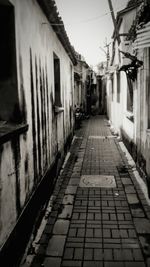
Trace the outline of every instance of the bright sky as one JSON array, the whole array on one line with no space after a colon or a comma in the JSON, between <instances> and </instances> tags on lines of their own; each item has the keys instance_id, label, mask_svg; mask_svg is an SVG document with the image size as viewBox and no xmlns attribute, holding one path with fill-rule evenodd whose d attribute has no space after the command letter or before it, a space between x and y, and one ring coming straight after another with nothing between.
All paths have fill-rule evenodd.
<instances>
[{"instance_id":1,"label":"bright sky","mask_svg":"<svg viewBox=\"0 0 150 267\"><path fill-rule=\"evenodd\" d=\"M76 51L83 55L89 65L93 65L94 68L101 61L106 60L105 54L99 47L104 48L107 37L107 42L112 42L111 38L113 31L113 25L109 8L108 4L108 0L55 0L58 8L59 13L65 25L66 30L71 43L74 47ZM128 1L129 0L112 0L113 5L115 13L125 7Z\"/></svg>"}]
</instances>

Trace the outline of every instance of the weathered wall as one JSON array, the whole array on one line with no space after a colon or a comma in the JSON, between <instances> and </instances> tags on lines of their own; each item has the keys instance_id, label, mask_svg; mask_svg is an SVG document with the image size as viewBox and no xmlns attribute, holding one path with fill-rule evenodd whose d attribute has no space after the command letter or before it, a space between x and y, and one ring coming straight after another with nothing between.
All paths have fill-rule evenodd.
<instances>
[{"instance_id":1,"label":"weathered wall","mask_svg":"<svg viewBox=\"0 0 150 267\"><path fill-rule=\"evenodd\" d=\"M87 109L87 100L86 102L87 94L87 89L88 79L87 81L88 69L87 65L84 61L80 61L79 59L77 66L75 66L75 71L77 75L78 73L78 79L77 76L75 80L74 93L74 104L77 106L82 106L82 108L86 113Z\"/></svg>"},{"instance_id":2,"label":"weathered wall","mask_svg":"<svg viewBox=\"0 0 150 267\"><path fill-rule=\"evenodd\" d=\"M113 63L113 67L110 67L113 69L113 73L111 74L113 77L113 95L112 92L112 85L110 77L108 77L107 88L107 93L108 97L107 104L107 109L109 112L109 117L116 131L120 134L125 134L131 141L135 140L135 136L134 134L135 130L135 126L134 122L130 118L134 116L135 111L131 112L130 113L127 109L127 92L128 88L126 75L125 72L120 71L120 86L117 82L117 72L120 67L125 64L129 64L129 60L125 58L122 54L120 54L118 50L120 49L122 51L126 52L130 52L130 46L125 45L125 37L121 36L121 42L119 46L117 40L115 42L115 55ZM136 10L132 10L127 13L123 14L123 20L120 27L119 32L122 33L127 33L129 30L134 19L136 15ZM119 86L120 88L120 99L118 102L117 97L117 87ZM133 84L134 92L134 97L136 94L136 83Z\"/></svg>"},{"instance_id":3,"label":"weathered wall","mask_svg":"<svg viewBox=\"0 0 150 267\"><path fill-rule=\"evenodd\" d=\"M28 132L17 137L2 145L1 144L0 163L0 247L2 247L15 225L17 220L33 192L35 191L43 177L55 160L56 156L60 151L63 155L63 149L68 137L72 133L73 123L72 107L73 101L73 96L72 91L73 87L72 64L70 59L57 37L44 14L35 0L10 0L14 6L15 10L16 42L17 72L19 101L21 110L24 115L23 119L29 126ZM62 105L65 111L58 114L54 114L54 80L53 57L53 51L60 58L61 93Z\"/></svg>"},{"instance_id":4,"label":"weathered wall","mask_svg":"<svg viewBox=\"0 0 150 267\"><path fill-rule=\"evenodd\" d=\"M116 71L114 71L114 88L113 101L112 98L112 93L111 82L108 76L107 89L107 108L110 120L117 131L122 134L123 139L125 143L135 160L143 176L147 175L148 181L150 181L150 132L148 123L149 117L148 112L150 104L149 88L150 84L150 48L147 39L141 34L143 38L143 43L138 44L139 39L135 40L135 44L131 41L127 42L124 38L126 37L121 37L121 43L119 47L120 50L133 54L133 47L136 47L136 54L137 58L143 62L143 66L138 69L137 75L137 79L133 83L133 112L127 110L127 81L125 73L121 71L120 84L120 101L121 102L117 103L117 92ZM120 33L128 33L133 21L136 16L138 9L135 9L123 15L123 20L120 29ZM118 50L118 45L116 40L115 47L115 56L113 64L114 68L118 66L118 67L129 64L131 61L127 58L122 55L119 61ZM146 46L144 49L144 41ZM142 43L142 38L140 40Z\"/></svg>"},{"instance_id":5,"label":"weathered wall","mask_svg":"<svg viewBox=\"0 0 150 267\"><path fill-rule=\"evenodd\" d=\"M137 55L139 59L143 61L143 66L139 69L138 74L137 84L138 84L137 97L137 101L136 122L136 138L137 156L137 160L139 165L145 170L149 177L150 177L150 134L148 122L148 107L150 104L149 100L150 100L149 96L150 74L150 48L145 48L141 49L137 49Z\"/></svg>"}]
</instances>

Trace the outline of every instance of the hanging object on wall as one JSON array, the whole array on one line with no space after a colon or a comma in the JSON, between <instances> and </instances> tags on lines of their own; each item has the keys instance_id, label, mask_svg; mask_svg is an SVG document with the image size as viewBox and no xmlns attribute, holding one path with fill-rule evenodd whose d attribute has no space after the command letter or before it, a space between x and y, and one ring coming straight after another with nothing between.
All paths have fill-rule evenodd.
<instances>
[{"instance_id":1,"label":"hanging object on wall","mask_svg":"<svg viewBox=\"0 0 150 267\"><path fill-rule=\"evenodd\" d=\"M130 53L119 50L119 52L121 52L125 57L130 59L131 61L131 63L126 65L124 65L121 67L120 67L119 71L125 71L127 76L133 81L135 81L137 77L137 69L143 65L143 61L142 61L136 58L138 57L135 56L130 54Z\"/></svg>"}]
</instances>

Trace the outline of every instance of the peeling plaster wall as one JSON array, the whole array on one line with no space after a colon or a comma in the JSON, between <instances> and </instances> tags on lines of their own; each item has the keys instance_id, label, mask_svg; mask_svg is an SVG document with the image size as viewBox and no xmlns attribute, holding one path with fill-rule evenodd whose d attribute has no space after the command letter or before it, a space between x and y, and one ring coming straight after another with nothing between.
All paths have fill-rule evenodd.
<instances>
[{"instance_id":1,"label":"peeling plaster wall","mask_svg":"<svg viewBox=\"0 0 150 267\"><path fill-rule=\"evenodd\" d=\"M117 95L116 74L114 70L114 96L112 102L111 87L111 82L108 77L107 88L108 99L107 102L107 108L109 112L109 117L117 132L122 133L125 143L136 162L144 178L146 173L149 180L150 174L150 131L148 128L148 107L150 104L149 92L150 78L150 57L149 48L136 49L137 57L139 60L143 61L143 66L138 69L137 80L133 84L133 111L134 123L128 117L131 113L127 111L127 81L125 73L121 71L121 81L120 79L121 88L120 103L116 102ZM130 27L134 19L139 8L131 11L123 15L123 20L120 29L120 33L128 33ZM121 65L125 64L129 64L130 60L121 56L121 62L119 62L118 51L118 44L116 40L115 45L115 56L113 66ZM125 46L124 38L126 37L121 37L120 50L133 54L133 47L132 42Z\"/></svg>"},{"instance_id":2,"label":"peeling plaster wall","mask_svg":"<svg viewBox=\"0 0 150 267\"><path fill-rule=\"evenodd\" d=\"M66 52L49 23L46 17L35 0L11 0L12 5L14 5L15 11L16 41L17 71L18 89L20 109L23 111L25 121L29 126L28 132L19 136L6 143L0 147L0 239L0 247L2 247L15 225L25 205L30 200L31 194L35 191L43 177L55 160L58 151L63 153L64 146L68 137L73 132L73 116L71 107L73 103L73 97L72 93L73 85L73 78L72 63ZM54 102L54 79L53 56L54 51L60 59L61 93L62 105L65 111L56 115L53 108Z\"/></svg>"},{"instance_id":3,"label":"peeling plaster wall","mask_svg":"<svg viewBox=\"0 0 150 267\"><path fill-rule=\"evenodd\" d=\"M138 49L137 51L137 55L139 59L143 61L143 67L140 68L138 72L138 76L137 83L138 81L137 102L137 113L136 134L137 155L137 160L141 162L141 166L148 175L149 178L150 176L150 133L148 125L148 105L150 105L149 99L149 95L150 73L150 57L149 48L144 48L142 49Z\"/></svg>"},{"instance_id":4,"label":"peeling plaster wall","mask_svg":"<svg viewBox=\"0 0 150 267\"><path fill-rule=\"evenodd\" d=\"M130 46L125 46L125 37L121 37L121 42L119 46L117 40L115 42L115 55L113 63L114 72L113 73L114 84L113 85L114 90L113 88L114 93L112 98L112 90L111 81L108 77L107 94L109 95L109 99L107 102L107 108L109 111L109 116L116 131L120 134L121 132L126 134L125 135L129 138L130 142L135 140L135 123L130 120L129 120L128 116L132 115L132 113L127 111L127 82L126 75L124 72L120 72L120 100L118 103L117 98L117 68L123 65L124 64L128 64L129 60L124 58L121 54L119 55L118 49L122 50L120 51L130 52ZM129 30L134 19L136 15L136 10L132 10L127 13L123 14L122 18L123 18L119 31L121 33L127 33ZM134 95L133 99L135 99L136 93L136 86L135 82L133 86L134 88ZM133 110L133 116L134 114L135 110L134 112Z\"/></svg>"}]
</instances>

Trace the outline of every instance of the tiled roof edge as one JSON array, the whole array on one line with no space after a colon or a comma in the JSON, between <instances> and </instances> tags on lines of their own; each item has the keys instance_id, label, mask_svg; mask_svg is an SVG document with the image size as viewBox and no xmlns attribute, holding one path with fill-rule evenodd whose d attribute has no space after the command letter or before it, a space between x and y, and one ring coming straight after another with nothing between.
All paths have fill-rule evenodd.
<instances>
[{"instance_id":1,"label":"tiled roof edge","mask_svg":"<svg viewBox=\"0 0 150 267\"><path fill-rule=\"evenodd\" d=\"M74 65L78 64L77 63L75 51L73 47L70 42L65 29L64 24L61 17L59 15L56 4L54 0L37 0L37 1L45 14L58 38L62 44L67 53L71 60Z\"/></svg>"}]
</instances>

